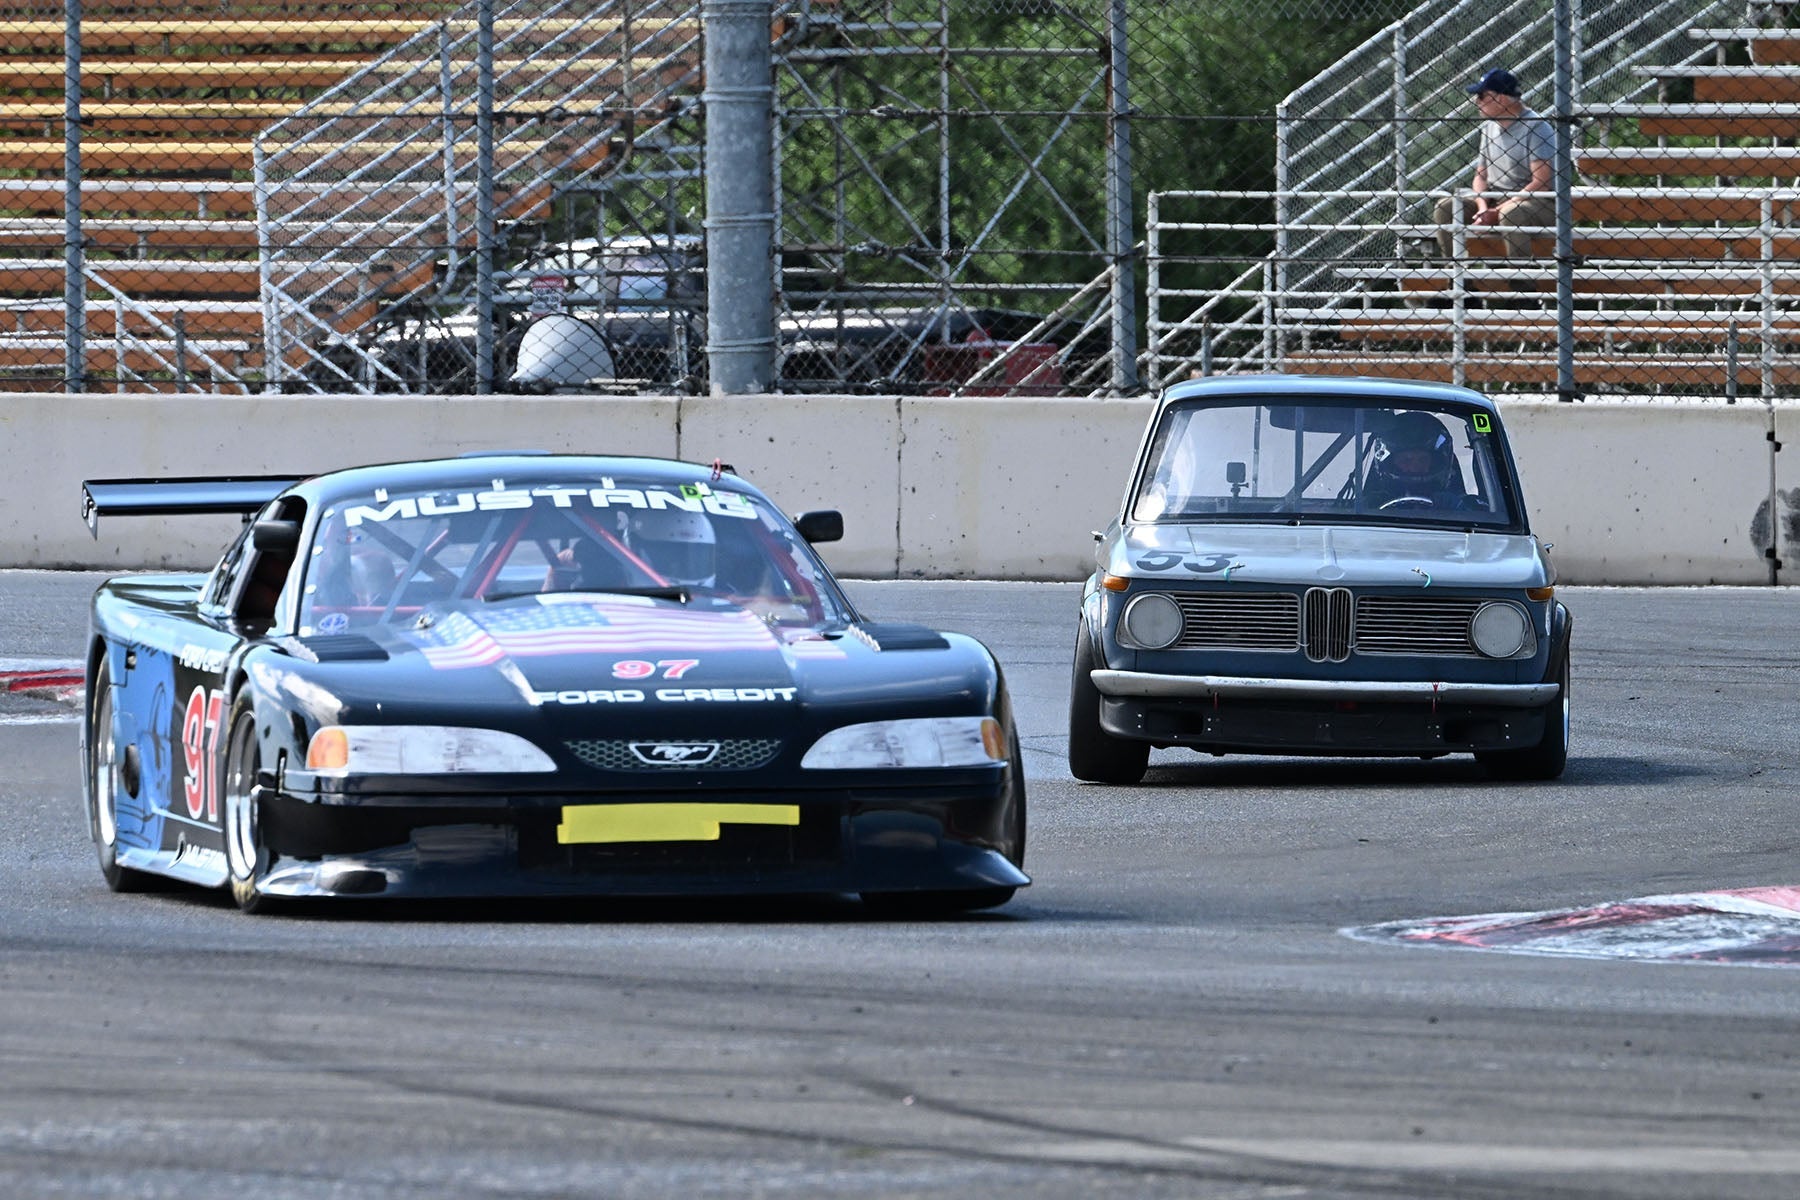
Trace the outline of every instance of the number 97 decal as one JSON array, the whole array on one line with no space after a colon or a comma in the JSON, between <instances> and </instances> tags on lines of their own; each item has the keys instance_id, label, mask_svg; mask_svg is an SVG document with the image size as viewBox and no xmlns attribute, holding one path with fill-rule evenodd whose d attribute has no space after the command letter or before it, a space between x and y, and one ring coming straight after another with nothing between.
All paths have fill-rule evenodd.
<instances>
[{"instance_id":1,"label":"number 97 decal","mask_svg":"<svg viewBox=\"0 0 1800 1200\"><path fill-rule=\"evenodd\" d=\"M181 728L181 739L185 764L184 790L187 812L190 818L200 819L203 811L208 822L218 821L218 798L214 767L220 732L223 692L195 686L187 702Z\"/></svg>"},{"instance_id":2,"label":"number 97 decal","mask_svg":"<svg viewBox=\"0 0 1800 1200\"><path fill-rule=\"evenodd\" d=\"M645 660L620 660L613 665L612 676L617 679L638 680L653 678L680 679L701 661L694 659L666 659L653 661Z\"/></svg>"}]
</instances>

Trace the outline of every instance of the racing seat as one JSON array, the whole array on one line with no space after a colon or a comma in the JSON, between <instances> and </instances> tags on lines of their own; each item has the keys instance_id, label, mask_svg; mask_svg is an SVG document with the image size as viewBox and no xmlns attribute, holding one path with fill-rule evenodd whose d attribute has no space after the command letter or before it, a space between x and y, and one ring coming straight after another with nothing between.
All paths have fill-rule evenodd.
<instances>
[{"instance_id":1,"label":"racing seat","mask_svg":"<svg viewBox=\"0 0 1800 1200\"><path fill-rule=\"evenodd\" d=\"M278 601L293 561L293 555L269 551L260 553L242 594L237 613L240 620L266 623L273 619Z\"/></svg>"}]
</instances>

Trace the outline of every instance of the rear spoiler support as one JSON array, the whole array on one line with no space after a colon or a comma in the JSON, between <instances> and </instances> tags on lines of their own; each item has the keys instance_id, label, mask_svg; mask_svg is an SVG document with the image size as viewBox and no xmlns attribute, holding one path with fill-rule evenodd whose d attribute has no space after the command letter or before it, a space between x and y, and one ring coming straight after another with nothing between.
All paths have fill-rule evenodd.
<instances>
[{"instance_id":1,"label":"rear spoiler support","mask_svg":"<svg viewBox=\"0 0 1800 1200\"><path fill-rule=\"evenodd\" d=\"M86 480L82 484L82 517L96 540L100 516L174 516L223 513L236 513L247 519L280 494L309 476L223 476L171 478Z\"/></svg>"}]
</instances>

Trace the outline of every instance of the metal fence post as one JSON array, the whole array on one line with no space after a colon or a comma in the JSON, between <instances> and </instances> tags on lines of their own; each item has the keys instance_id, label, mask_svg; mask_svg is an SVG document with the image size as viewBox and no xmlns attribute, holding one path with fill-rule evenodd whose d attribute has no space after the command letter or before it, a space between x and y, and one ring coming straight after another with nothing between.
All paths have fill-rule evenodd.
<instances>
[{"instance_id":1,"label":"metal fence post","mask_svg":"<svg viewBox=\"0 0 1800 1200\"><path fill-rule=\"evenodd\" d=\"M1557 398L1566 402L1579 399L1574 370L1573 278L1574 260L1572 228L1573 106L1573 37L1574 13L1572 0L1555 0L1554 13L1555 66L1554 71L1555 194L1557 286Z\"/></svg>"},{"instance_id":2,"label":"metal fence post","mask_svg":"<svg viewBox=\"0 0 1800 1200\"><path fill-rule=\"evenodd\" d=\"M1392 55L1393 59L1392 85L1394 92L1393 118L1394 126L1394 186L1395 190L1393 215L1396 226L1405 225L1408 188L1408 154L1410 111L1407 83L1408 66L1406 25L1403 19L1394 26ZM1396 229L1394 258L1403 259L1405 251L1405 235Z\"/></svg>"},{"instance_id":3,"label":"metal fence post","mask_svg":"<svg viewBox=\"0 0 1800 1200\"><path fill-rule=\"evenodd\" d=\"M494 0L480 0L478 6L477 55L477 94L476 267L477 315L475 357L475 393L488 395L494 391L494 314L493 275L495 244L494 79Z\"/></svg>"},{"instance_id":4,"label":"metal fence post","mask_svg":"<svg viewBox=\"0 0 1800 1200\"><path fill-rule=\"evenodd\" d=\"M1112 392L1118 396L1138 391L1136 326L1137 322L1136 280L1132 228L1133 204L1131 134L1131 108L1129 96L1128 0L1112 0L1109 12L1108 35L1109 66L1108 153L1106 183L1108 235L1108 259L1113 272L1111 282Z\"/></svg>"},{"instance_id":5,"label":"metal fence post","mask_svg":"<svg viewBox=\"0 0 1800 1200\"><path fill-rule=\"evenodd\" d=\"M705 177L707 252L707 352L712 395L742 395L772 390L775 358L772 151L773 62L771 43L771 6L764 0L704 0L701 8L704 42Z\"/></svg>"},{"instance_id":6,"label":"metal fence post","mask_svg":"<svg viewBox=\"0 0 1800 1200\"><path fill-rule=\"evenodd\" d=\"M85 259L81 207L82 190L81 121L81 40L82 0L65 0L64 69L64 269L65 391L74 392L85 391ZM115 342L124 330L115 330Z\"/></svg>"}]
</instances>

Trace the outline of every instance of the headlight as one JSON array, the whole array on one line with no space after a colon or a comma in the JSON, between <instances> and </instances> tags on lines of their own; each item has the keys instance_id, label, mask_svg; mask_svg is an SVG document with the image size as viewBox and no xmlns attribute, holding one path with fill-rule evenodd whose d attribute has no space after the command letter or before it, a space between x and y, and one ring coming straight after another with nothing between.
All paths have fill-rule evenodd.
<instances>
[{"instance_id":1,"label":"headlight","mask_svg":"<svg viewBox=\"0 0 1800 1200\"><path fill-rule=\"evenodd\" d=\"M350 775L551 772L557 769L548 755L525 739L509 733L485 729L438 726L323 726L309 741L307 768L326 775Z\"/></svg>"},{"instance_id":2,"label":"headlight","mask_svg":"<svg viewBox=\"0 0 1800 1200\"><path fill-rule=\"evenodd\" d=\"M1127 604L1122 617L1122 629L1129 642L1145 649L1163 649L1173 644L1181 636L1183 625L1181 609L1173 598L1165 594L1152 592L1137 596Z\"/></svg>"},{"instance_id":3,"label":"headlight","mask_svg":"<svg viewBox=\"0 0 1800 1200\"><path fill-rule=\"evenodd\" d=\"M1535 641L1529 621L1523 611L1512 604L1494 602L1482 605L1476 612L1470 625L1470 637L1476 649L1484 655L1494 658L1511 658L1535 648Z\"/></svg>"},{"instance_id":4,"label":"headlight","mask_svg":"<svg viewBox=\"0 0 1800 1200\"><path fill-rule=\"evenodd\" d=\"M988 766L1008 761L1008 739L1000 723L992 717L913 718L843 726L822 736L809 749L800 764L807 769L862 769Z\"/></svg>"}]
</instances>

